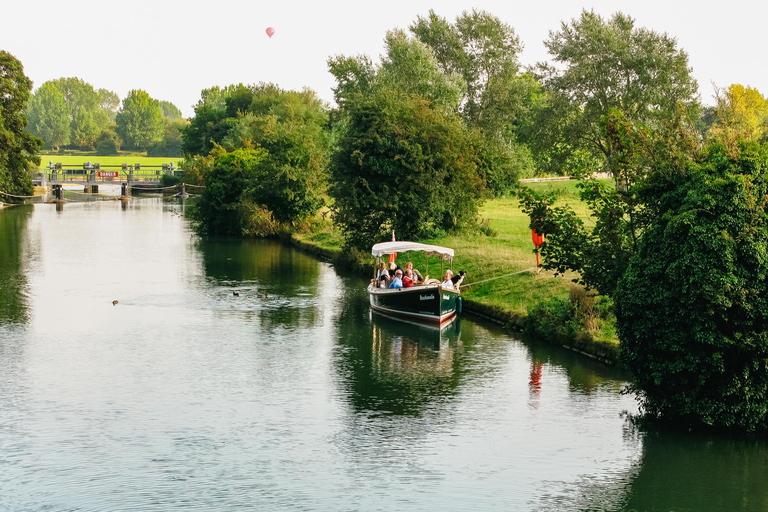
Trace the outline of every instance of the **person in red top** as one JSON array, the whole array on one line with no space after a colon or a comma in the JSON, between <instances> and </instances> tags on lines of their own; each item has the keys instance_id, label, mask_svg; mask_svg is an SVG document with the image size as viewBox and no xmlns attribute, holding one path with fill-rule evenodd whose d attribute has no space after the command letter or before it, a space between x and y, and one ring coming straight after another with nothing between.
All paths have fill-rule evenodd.
<instances>
[{"instance_id":1,"label":"person in red top","mask_svg":"<svg viewBox=\"0 0 768 512\"><path fill-rule=\"evenodd\" d=\"M414 278L413 273L410 269L406 268L405 273L402 278L403 286L405 288L414 286Z\"/></svg>"}]
</instances>

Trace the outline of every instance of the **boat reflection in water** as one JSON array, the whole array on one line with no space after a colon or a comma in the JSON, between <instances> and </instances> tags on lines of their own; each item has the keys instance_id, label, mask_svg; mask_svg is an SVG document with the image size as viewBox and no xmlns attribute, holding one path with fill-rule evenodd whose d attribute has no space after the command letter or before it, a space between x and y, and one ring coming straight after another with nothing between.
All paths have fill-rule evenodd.
<instances>
[{"instance_id":1,"label":"boat reflection in water","mask_svg":"<svg viewBox=\"0 0 768 512\"><path fill-rule=\"evenodd\" d=\"M406 321L399 318L391 318L386 315L372 310L370 314L372 333L372 348L374 360L379 365L373 371L388 372L400 370L415 372L422 377L426 375L450 376L454 368L454 354L461 345L461 320L456 318L441 327Z\"/></svg>"}]
</instances>

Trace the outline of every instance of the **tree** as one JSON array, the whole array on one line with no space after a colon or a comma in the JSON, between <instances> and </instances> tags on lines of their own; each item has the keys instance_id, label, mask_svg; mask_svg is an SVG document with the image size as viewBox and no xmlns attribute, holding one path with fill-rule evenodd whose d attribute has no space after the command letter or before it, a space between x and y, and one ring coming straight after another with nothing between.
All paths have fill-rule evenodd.
<instances>
[{"instance_id":1,"label":"tree","mask_svg":"<svg viewBox=\"0 0 768 512\"><path fill-rule=\"evenodd\" d=\"M85 108L79 108L74 114L72 122L72 136L71 143L79 149L88 150L94 149L96 141L103 130L102 124L95 119L95 112L89 110Z\"/></svg>"},{"instance_id":2,"label":"tree","mask_svg":"<svg viewBox=\"0 0 768 512\"><path fill-rule=\"evenodd\" d=\"M733 84L724 90L717 90L715 112L716 120L706 134L707 139L720 144L727 148L730 153L736 155L740 150L740 144L744 141L764 141L768 132L768 100L756 89L738 84Z\"/></svg>"},{"instance_id":3,"label":"tree","mask_svg":"<svg viewBox=\"0 0 768 512\"><path fill-rule=\"evenodd\" d=\"M574 165L580 152L599 160L608 171L613 170L611 148L600 125L601 119L613 109L620 111L632 122L643 124L655 130L665 120L675 119L679 105L683 106L689 119L698 119L697 84L690 74L687 54L678 48L674 38L643 28L636 28L634 19L617 12L608 21L593 12L583 11L580 17L562 25L559 31L551 33L545 44L555 64L540 64L538 70L549 98L540 112L536 130L532 135L540 162L548 162L551 170L559 173L573 171L567 166Z\"/></svg>"},{"instance_id":4,"label":"tree","mask_svg":"<svg viewBox=\"0 0 768 512\"><path fill-rule=\"evenodd\" d=\"M418 39L432 50L443 72L460 76L465 86L459 104L459 110L468 125L479 130L483 137L488 170L489 188L498 195L517 186L517 179L522 175L533 173L533 165L525 138L540 95L538 83L530 74L520 73L518 58L522 45L513 28L487 12L473 10L460 14L453 25L430 10L428 17L418 17L411 29Z\"/></svg>"},{"instance_id":5,"label":"tree","mask_svg":"<svg viewBox=\"0 0 768 512\"><path fill-rule=\"evenodd\" d=\"M633 387L646 413L686 427L712 427L742 432L765 432L768 428L768 338L765 327L768 323L768 217L765 199L768 195L768 159L767 149L752 145L743 146L740 155L732 156L721 146L716 146L686 173L657 174L644 193L652 199L653 217L644 234L638 250L618 285L616 296L617 317L622 356L635 377Z\"/></svg>"},{"instance_id":6,"label":"tree","mask_svg":"<svg viewBox=\"0 0 768 512\"><path fill-rule=\"evenodd\" d=\"M256 182L256 170L264 155L263 151L248 149L242 149L217 157L211 170L206 177L206 187L197 207L193 212L193 216L197 222L201 233L231 235L241 235L248 230L247 214L250 204L243 198L247 198L248 189Z\"/></svg>"},{"instance_id":7,"label":"tree","mask_svg":"<svg viewBox=\"0 0 768 512\"><path fill-rule=\"evenodd\" d=\"M39 165L40 159L36 154L42 147L43 141L27 131L27 119L24 110L30 98L32 83L25 74L21 62L8 52L0 50L0 191L17 195L30 195L33 189L28 171Z\"/></svg>"},{"instance_id":8,"label":"tree","mask_svg":"<svg viewBox=\"0 0 768 512\"><path fill-rule=\"evenodd\" d=\"M605 295L613 296L618 281L623 276L645 230L654 219L654 208L657 197L644 191L657 180L656 176L680 175L693 163L697 155L698 134L692 131L684 111L679 111L676 120L661 125L656 131L628 120L621 112L612 111L602 119L602 130L611 155L610 165L615 171L616 186L611 186L600 180L589 177L578 184L581 200L587 204L590 212L589 225L568 206L556 204L556 197L552 194L542 197L527 189L521 191L523 209L531 218L531 228L546 235L544 243L538 248L543 258L542 267L561 273L568 271L579 272L576 281Z\"/></svg>"},{"instance_id":9,"label":"tree","mask_svg":"<svg viewBox=\"0 0 768 512\"><path fill-rule=\"evenodd\" d=\"M117 93L104 89L99 89L98 92L100 103L100 107L103 112L105 112L110 122L114 121L119 107L121 103L119 96Z\"/></svg>"},{"instance_id":10,"label":"tree","mask_svg":"<svg viewBox=\"0 0 768 512\"><path fill-rule=\"evenodd\" d=\"M171 121L174 121L182 118L183 116L181 112L173 103L166 101L160 101L159 105L162 111L163 116Z\"/></svg>"},{"instance_id":11,"label":"tree","mask_svg":"<svg viewBox=\"0 0 768 512\"><path fill-rule=\"evenodd\" d=\"M474 221L479 203L484 193L484 176L477 148L480 143L474 132L468 131L457 116L431 108L431 103L417 95L404 98L394 92L383 90L371 96L348 103L345 109L345 123L332 156L330 194L334 201L333 210L334 221L343 229L348 245L367 250L371 244L388 238L387 234L393 229L403 238L416 239L429 237L470 224Z\"/></svg>"},{"instance_id":12,"label":"tree","mask_svg":"<svg viewBox=\"0 0 768 512\"><path fill-rule=\"evenodd\" d=\"M171 122L168 118L164 118L164 131L162 140L151 145L147 150L147 156L178 157L182 156L182 132L189 124L189 122L181 118Z\"/></svg>"},{"instance_id":13,"label":"tree","mask_svg":"<svg viewBox=\"0 0 768 512\"><path fill-rule=\"evenodd\" d=\"M338 82L334 91L338 110L333 113L336 146L332 156L330 194L334 201L333 212L335 221L343 228L348 245L366 249L393 228L411 239L424 238L471 225L475 220L479 202L485 193L486 163L483 159L482 144L477 131L466 127L456 111L462 94L462 82L458 74L446 72L425 44L398 31L390 31L386 38L387 52L376 67L365 55L353 58L340 56L329 59L329 69Z\"/></svg>"},{"instance_id":14,"label":"tree","mask_svg":"<svg viewBox=\"0 0 768 512\"><path fill-rule=\"evenodd\" d=\"M122 106L116 117L116 130L126 146L135 149L145 149L152 144L162 139L163 131L162 111L158 101L151 98L144 90L131 90L128 95L123 101Z\"/></svg>"},{"instance_id":15,"label":"tree","mask_svg":"<svg viewBox=\"0 0 768 512\"><path fill-rule=\"evenodd\" d=\"M63 94L51 82L47 82L35 91L28 108L29 126L30 131L42 139L46 147L56 150L70 142L70 107L66 104Z\"/></svg>"},{"instance_id":16,"label":"tree","mask_svg":"<svg viewBox=\"0 0 768 512\"><path fill-rule=\"evenodd\" d=\"M226 99L227 110L240 116L222 143L228 150L255 147L265 150L265 154L257 169L257 181L251 185L250 198L270 211L276 221L288 223L301 220L315 213L323 203L322 195L325 190L327 178L328 140L326 131L327 117L323 103L313 91L284 91L272 84L260 84L250 89L251 99L246 100L244 90Z\"/></svg>"}]
</instances>

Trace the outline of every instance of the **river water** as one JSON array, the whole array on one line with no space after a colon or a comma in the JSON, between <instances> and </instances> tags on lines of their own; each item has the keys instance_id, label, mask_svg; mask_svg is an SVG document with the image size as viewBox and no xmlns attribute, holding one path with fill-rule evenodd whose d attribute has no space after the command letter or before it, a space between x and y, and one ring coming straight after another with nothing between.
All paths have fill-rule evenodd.
<instances>
[{"instance_id":1,"label":"river water","mask_svg":"<svg viewBox=\"0 0 768 512\"><path fill-rule=\"evenodd\" d=\"M0 511L153 511L316 510L329 511L540 510L695 511L768 510L768 451L766 443L641 432L627 418L638 410L632 397L621 395L627 376L575 353L519 339L493 325L467 316L441 332L370 314L363 280L274 242L201 239L192 232L177 202L157 198L80 204L19 206L0 210Z\"/></svg>"}]
</instances>

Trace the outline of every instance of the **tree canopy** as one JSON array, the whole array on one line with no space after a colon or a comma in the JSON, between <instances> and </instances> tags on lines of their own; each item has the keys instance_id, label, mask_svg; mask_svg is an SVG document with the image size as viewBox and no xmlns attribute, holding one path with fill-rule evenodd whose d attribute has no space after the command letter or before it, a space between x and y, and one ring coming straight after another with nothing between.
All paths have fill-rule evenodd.
<instances>
[{"instance_id":1,"label":"tree canopy","mask_svg":"<svg viewBox=\"0 0 768 512\"><path fill-rule=\"evenodd\" d=\"M722 145L732 154L737 154L740 150L740 144L744 141L752 141L761 142L766 140L768 133L768 100L756 89L738 84L733 84L722 90L717 90L716 99L716 104L714 108L715 120L705 135L708 140Z\"/></svg>"},{"instance_id":2,"label":"tree canopy","mask_svg":"<svg viewBox=\"0 0 768 512\"><path fill-rule=\"evenodd\" d=\"M33 186L27 170L39 165L40 159L36 154L42 146L42 141L27 131L27 118L24 111L29 100L33 82L25 75L21 62L8 52L0 50L0 191L17 195L31 195Z\"/></svg>"},{"instance_id":3,"label":"tree canopy","mask_svg":"<svg viewBox=\"0 0 768 512\"><path fill-rule=\"evenodd\" d=\"M426 238L473 223L478 205L483 196L484 180L478 149L480 142L473 132L467 131L457 117L430 107L430 102L416 95L405 98L383 91L347 106L344 132L339 137L332 159L330 194L334 200L333 213L335 222L343 229L348 244L362 249L384 239L393 228L404 239Z\"/></svg>"},{"instance_id":4,"label":"tree canopy","mask_svg":"<svg viewBox=\"0 0 768 512\"><path fill-rule=\"evenodd\" d=\"M425 17L418 17L411 30L434 54L443 73L460 77L463 87L457 109L468 126L477 129L483 138L485 155L488 171L488 187L498 195L516 187L518 177L533 174L533 164L527 144L532 119L537 107L540 95L538 83L530 74L520 72L518 57L523 47L513 28L496 17L484 11L474 10L460 14L453 25L432 11Z\"/></svg>"},{"instance_id":5,"label":"tree canopy","mask_svg":"<svg viewBox=\"0 0 768 512\"><path fill-rule=\"evenodd\" d=\"M71 135L70 120L71 109L66 103L64 96L52 82L46 82L37 90L32 98L28 109L29 115L29 128L32 133L40 137L48 148L56 149L69 144Z\"/></svg>"},{"instance_id":6,"label":"tree canopy","mask_svg":"<svg viewBox=\"0 0 768 512\"><path fill-rule=\"evenodd\" d=\"M123 101L122 106L116 116L116 131L127 147L137 149L145 149L154 143L160 141L163 135L163 116L159 101L152 98L144 90L131 90L128 95Z\"/></svg>"},{"instance_id":7,"label":"tree canopy","mask_svg":"<svg viewBox=\"0 0 768 512\"><path fill-rule=\"evenodd\" d=\"M634 387L646 412L689 427L704 426L746 432L764 432L768 427L768 338L765 327L768 323L768 222L768 152L765 147L745 146L739 156L729 156L722 146L715 146L690 172L657 174L643 193L653 198L653 216L627 270L619 282L616 294L617 315L622 356L635 376Z\"/></svg>"},{"instance_id":8,"label":"tree canopy","mask_svg":"<svg viewBox=\"0 0 768 512\"><path fill-rule=\"evenodd\" d=\"M655 129L665 120L676 118L679 105L685 110L688 118L696 119L698 115L697 84L690 74L687 54L677 47L675 38L644 28L637 28L633 19L619 12L607 20L591 11L583 11L578 19L562 23L560 30L551 32L545 43L554 63L539 64L538 71L547 95L547 102L540 111L533 137L540 164L559 174L577 171L580 162L592 162L612 171L611 147L600 125L601 119L613 109L622 112L631 122L643 124Z\"/></svg>"},{"instance_id":9,"label":"tree canopy","mask_svg":"<svg viewBox=\"0 0 768 512\"><path fill-rule=\"evenodd\" d=\"M339 56L329 59L329 69L338 82L334 92L338 108L333 114L336 141L332 157L330 195L334 201L332 208L335 222L341 226L348 244L360 248L367 248L394 228L403 237L417 239L468 226L474 222L479 203L485 192L486 164L478 131L466 126L456 111L464 88L460 75L446 71L426 44L399 31L390 31L386 38L387 53L382 56L380 65L375 65L365 56L351 57Z\"/></svg>"}]
</instances>

